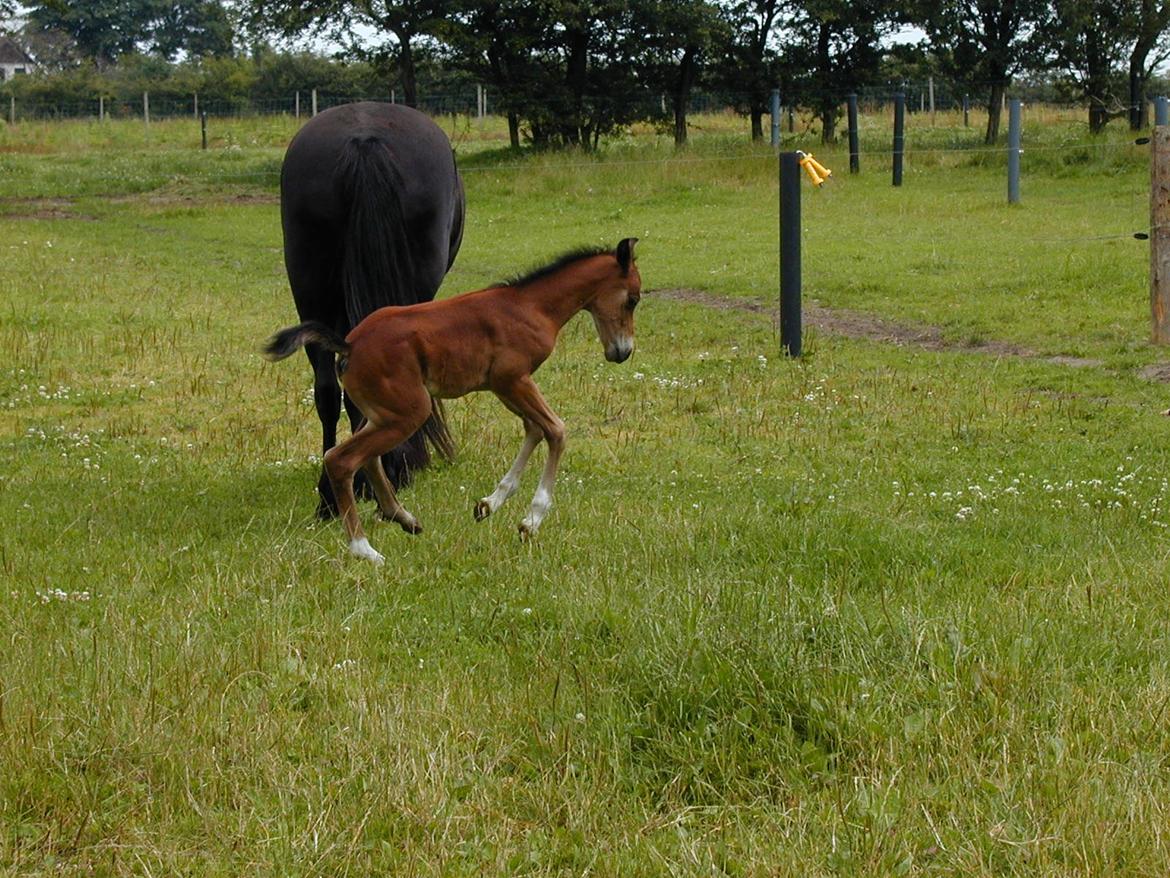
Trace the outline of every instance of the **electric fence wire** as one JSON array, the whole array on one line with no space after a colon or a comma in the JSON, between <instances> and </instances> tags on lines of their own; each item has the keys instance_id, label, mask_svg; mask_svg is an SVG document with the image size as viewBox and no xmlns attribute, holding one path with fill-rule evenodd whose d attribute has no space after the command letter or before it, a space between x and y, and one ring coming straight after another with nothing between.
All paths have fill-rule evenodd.
<instances>
[{"instance_id":1,"label":"electric fence wire","mask_svg":"<svg viewBox=\"0 0 1170 878\"><path fill-rule=\"evenodd\" d=\"M123 173L85 174L85 181L121 183L115 192L77 192L73 194L3 194L0 186L0 204L34 203L49 198L71 201L86 198L104 199L148 195L170 186L243 184L274 185L279 181L279 168L259 171L228 171L216 174L162 172L131 177ZM548 171L599 171L615 167L645 167L680 168L732 162L768 164L776 163L776 150L760 147L750 152L738 151L699 156L683 155L641 159L604 157L577 162L558 162L547 166ZM1055 145L1024 145L1021 154L1073 152L1088 150L1134 150L1143 146L1130 140L1121 142L1078 142ZM1021 243L1052 244L1069 244L1131 239L1143 240L1153 235L1153 228L1140 229L1075 237L1015 239ZM912 147L903 151L904 158L919 155L1007 155L1006 146L950 146L946 147ZM478 165L465 162L460 167L460 173L464 175L540 172L543 168L539 163L531 161L502 164ZM846 163L850 154L838 144L829 144L821 155L826 163ZM859 157L875 160L883 170L893 154L891 150L868 149L858 152ZM1135 191L1130 195L1134 202L1148 197L1148 192ZM163 154L185 153L189 150L174 148L158 151ZM20 171L12 167L8 179L16 182ZM835 176L832 186L849 175ZM929 242L929 235L918 239ZM203 192L189 196L196 199ZM6 162L0 160L0 171Z\"/></svg>"}]
</instances>

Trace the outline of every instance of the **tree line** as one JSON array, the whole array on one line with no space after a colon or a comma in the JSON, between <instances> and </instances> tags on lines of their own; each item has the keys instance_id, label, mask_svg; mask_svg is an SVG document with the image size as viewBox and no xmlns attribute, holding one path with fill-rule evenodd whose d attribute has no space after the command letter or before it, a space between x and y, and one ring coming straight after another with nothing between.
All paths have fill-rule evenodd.
<instances>
[{"instance_id":1,"label":"tree line","mask_svg":"<svg viewBox=\"0 0 1170 878\"><path fill-rule=\"evenodd\" d=\"M1112 118L1125 117L1133 129L1145 127L1150 84L1158 67L1170 59L1170 0L943 0L624 0L86 0L0 1L0 12L20 24L17 36L37 61L51 70L110 74L123 66L180 61L190 70L246 61L273 69L274 43L312 39L349 64L380 77L382 94L395 87L405 103L418 105L421 84L466 79L489 86L515 145L594 147L605 135L639 120L656 119L672 129L677 144L686 144L691 97L699 88L726 93L751 120L752 137L761 138L773 88L780 87L786 104L805 106L819 118L822 140L835 141L845 94L937 75L985 103L988 115L985 140L998 139L1003 97L1021 78L1042 79L1065 97L1087 103L1089 129L1099 133Z\"/></svg>"}]
</instances>

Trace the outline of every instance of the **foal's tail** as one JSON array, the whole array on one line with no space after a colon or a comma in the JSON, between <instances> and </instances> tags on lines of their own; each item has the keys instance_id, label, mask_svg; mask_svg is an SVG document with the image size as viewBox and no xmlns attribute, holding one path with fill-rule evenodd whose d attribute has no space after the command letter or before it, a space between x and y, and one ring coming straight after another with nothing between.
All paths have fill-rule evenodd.
<instances>
[{"instance_id":1,"label":"foal's tail","mask_svg":"<svg viewBox=\"0 0 1170 878\"><path fill-rule=\"evenodd\" d=\"M348 357L351 347L340 334L325 324L315 321L308 321L298 325L284 329L274 334L262 350L265 357L272 361L282 360L308 344L317 344L333 353Z\"/></svg>"},{"instance_id":2,"label":"foal's tail","mask_svg":"<svg viewBox=\"0 0 1170 878\"><path fill-rule=\"evenodd\" d=\"M431 396L432 412L418 432L406 441L417 445L414 456L407 452L400 460L391 461L395 471L393 480L400 485L408 481L412 472L425 465L429 457L426 447L427 442L441 457L450 462L456 455L456 445L447 427L442 401ZM340 334L325 324L315 321L308 321L276 332L262 348L263 356L272 361L278 361L286 358L308 344L316 344L344 358L349 356L352 348Z\"/></svg>"}]
</instances>

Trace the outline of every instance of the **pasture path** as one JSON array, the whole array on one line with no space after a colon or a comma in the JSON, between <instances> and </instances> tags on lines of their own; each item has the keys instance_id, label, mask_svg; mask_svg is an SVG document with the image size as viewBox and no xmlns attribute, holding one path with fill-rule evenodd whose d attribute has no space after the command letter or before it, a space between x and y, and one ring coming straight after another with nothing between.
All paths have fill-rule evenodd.
<instances>
[{"instance_id":1,"label":"pasture path","mask_svg":"<svg viewBox=\"0 0 1170 878\"><path fill-rule=\"evenodd\" d=\"M828 308L815 302L804 301L802 314L804 325L826 333L853 338L921 348L925 350L977 353L1001 357L1029 358L1076 368L1102 367L1104 363L1099 359L1065 356L1048 356L1020 345L999 341L960 342L946 339L940 327L898 323L866 313L846 309ZM719 310L732 310L758 314L777 321L779 308L767 306L757 300L723 296L689 288L672 288L652 291L652 295ZM1170 364L1159 364L1145 368L1141 374L1148 379L1170 383Z\"/></svg>"}]
</instances>

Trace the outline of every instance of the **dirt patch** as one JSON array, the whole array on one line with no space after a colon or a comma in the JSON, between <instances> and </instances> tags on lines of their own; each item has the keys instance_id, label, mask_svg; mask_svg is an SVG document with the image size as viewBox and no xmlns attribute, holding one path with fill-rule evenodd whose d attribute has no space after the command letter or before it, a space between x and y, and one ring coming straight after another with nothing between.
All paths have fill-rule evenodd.
<instances>
[{"instance_id":1,"label":"dirt patch","mask_svg":"<svg viewBox=\"0 0 1170 878\"><path fill-rule=\"evenodd\" d=\"M0 219L11 220L69 220L96 221L95 217L73 211L74 203L71 199L57 198L27 199L15 198L0 198Z\"/></svg>"},{"instance_id":2,"label":"dirt patch","mask_svg":"<svg viewBox=\"0 0 1170 878\"><path fill-rule=\"evenodd\" d=\"M827 308L815 302L802 302L802 325L829 334L938 351L968 352L1007 357L1033 358L1072 367L1098 367L1104 364L1096 359L1061 356L1043 356L1028 348L1005 342L993 341L957 342L944 338L941 328L897 323L862 312L845 309ZM692 289L667 289L653 291L654 296L700 305L718 310L734 310L757 314L778 320L778 306L767 306L755 300L721 296ZM1157 379L1170 382L1170 366L1166 366L1166 377Z\"/></svg>"},{"instance_id":3,"label":"dirt patch","mask_svg":"<svg viewBox=\"0 0 1170 878\"><path fill-rule=\"evenodd\" d=\"M138 203L151 207L171 207L177 205L237 204L242 205L261 204L259 205L280 204L279 194L236 193L232 194L203 193L195 194L163 192L157 192L112 196L105 199L113 203Z\"/></svg>"}]
</instances>

